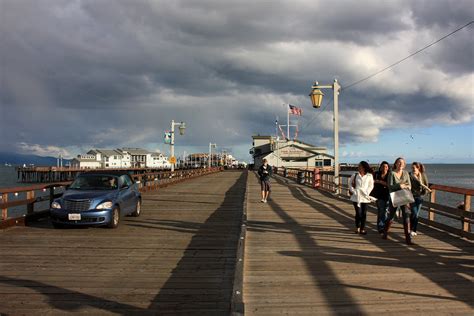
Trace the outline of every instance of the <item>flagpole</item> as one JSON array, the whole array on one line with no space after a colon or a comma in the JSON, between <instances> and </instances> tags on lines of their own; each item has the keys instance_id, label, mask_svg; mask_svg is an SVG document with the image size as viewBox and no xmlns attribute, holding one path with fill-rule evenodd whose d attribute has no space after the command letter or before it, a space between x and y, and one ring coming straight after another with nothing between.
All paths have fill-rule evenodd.
<instances>
[{"instance_id":1,"label":"flagpole","mask_svg":"<svg viewBox=\"0 0 474 316\"><path fill-rule=\"evenodd\" d=\"M278 137L278 116L276 116L275 127L275 137Z\"/></svg>"},{"instance_id":2,"label":"flagpole","mask_svg":"<svg viewBox=\"0 0 474 316\"><path fill-rule=\"evenodd\" d=\"M289 141L290 131L290 120L289 116L290 118L289 104L286 110L287 112L287 138Z\"/></svg>"}]
</instances>

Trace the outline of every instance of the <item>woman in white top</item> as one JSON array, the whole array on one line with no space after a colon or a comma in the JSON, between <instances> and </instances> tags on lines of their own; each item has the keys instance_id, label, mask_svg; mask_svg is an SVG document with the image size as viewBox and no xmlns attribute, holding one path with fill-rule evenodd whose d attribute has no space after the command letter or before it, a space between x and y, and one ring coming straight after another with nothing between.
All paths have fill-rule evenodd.
<instances>
[{"instance_id":1,"label":"woman in white top","mask_svg":"<svg viewBox=\"0 0 474 316\"><path fill-rule=\"evenodd\" d=\"M349 190L351 194L351 198L350 198L353 203L355 211L355 222L356 228L355 232L364 235L366 234L365 227L367 212L367 204L368 204L375 199L369 195L372 191L374 186L374 182L373 177L371 173L371 169L369 165L366 161L361 161L358 166L358 173L351 176L350 181Z\"/></svg>"}]
</instances>

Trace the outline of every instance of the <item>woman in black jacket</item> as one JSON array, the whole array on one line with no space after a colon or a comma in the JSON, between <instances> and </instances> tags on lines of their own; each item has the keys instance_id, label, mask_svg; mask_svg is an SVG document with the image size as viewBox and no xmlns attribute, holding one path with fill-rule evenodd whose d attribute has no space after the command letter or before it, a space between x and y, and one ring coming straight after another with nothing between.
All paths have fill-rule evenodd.
<instances>
[{"instance_id":1,"label":"woman in black jacket","mask_svg":"<svg viewBox=\"0 0 474 316\"><path fill-rule=\"evenodd\" d=\"M389 191L387 182L390 171L390 167L388 161L383 161L380 165L378 170L374 176L374 188L370 194L377 199L376 203L378 212L377 213L377 229L380 234L382 234L384 229L384 225L388 215L389 197Z\"/></svg>"},{"instance_id":2,"label":"woman in black jacket","mask_svg":"<svg viewBox=\"0 0 474 316\"><path fill-rule=\"evenodd\" d=\"M270 178L272 175L272 168L268 163L266 159L263 159L263 165L259 168L258 173L260 179L261 185L262 203L266 203L268 199L269 195L271 191Z\"/></svg>"}]
</instances>

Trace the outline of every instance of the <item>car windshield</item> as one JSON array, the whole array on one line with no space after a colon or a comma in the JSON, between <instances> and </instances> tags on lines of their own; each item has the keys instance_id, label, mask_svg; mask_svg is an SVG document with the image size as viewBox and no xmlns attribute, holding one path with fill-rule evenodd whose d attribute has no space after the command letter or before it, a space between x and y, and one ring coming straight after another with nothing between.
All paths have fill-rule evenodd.
<instances>
[{"instance_id":1,"label":"car windshield","mask_svg":"<svg viewBox=\"0 0 474 316\"><path fill-rule=\"evenodd\" d=\"M83 175L85 176L80 176L74 180L69 189L82 190L110 190L117 189L117 178L113 176L101 175Z\"/></svg>"}]
</instances>

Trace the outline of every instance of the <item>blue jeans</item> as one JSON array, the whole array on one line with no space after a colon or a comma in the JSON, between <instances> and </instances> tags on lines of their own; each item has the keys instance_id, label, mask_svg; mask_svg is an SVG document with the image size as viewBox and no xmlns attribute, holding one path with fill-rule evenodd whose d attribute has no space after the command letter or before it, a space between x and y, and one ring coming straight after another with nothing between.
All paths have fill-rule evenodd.
<instances>
[{"instance_id":1,"label":"blue jeans","mask_svg":"<svg viewBox=\"0 0 474 316\"><path fill-rule=\"evenodd\" d=\"M423 202L423 198L421 197L414 197L415 201L413 201L415 202L410 204L411 208L410 220L411 230L415 232L417 231L417 227L419 219L419 213Z\"/></svg>"},{"instance_id":2,"label":"blue jeans","mask_svg":"<svg viewBox=\"0 0 474 316\"><path fill-rule=\"evenodd\" d=\"M387 220L388 212L388 205L389 201L387 200L377 199L376 203L377 207L377 226L378 232L382 232L384 228L385 222Z\"/></svg>"},{"instance_id":3,"label":"blue jeans","mask_svg":"<svg viewBox=\"0 0 474 316\"><path fill-rule=\"evenodd\" d=\"M399 206L402 212L402 216L404 227L406 226L404 225L408 226L409 220L409 213L407 209L407 206L409 205L401 205L403 206ZM389 206L389 210L388 214L387 219L385 222L385 225L393 220L393 219L398 208L398 207L394 207L390 201Z\"/></svg>"}]
</instances>

